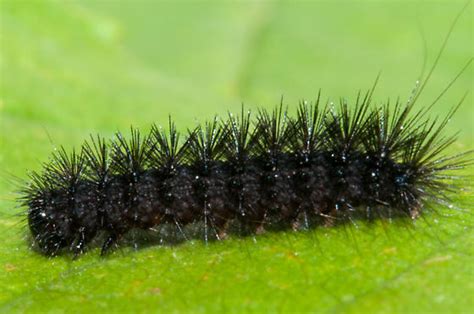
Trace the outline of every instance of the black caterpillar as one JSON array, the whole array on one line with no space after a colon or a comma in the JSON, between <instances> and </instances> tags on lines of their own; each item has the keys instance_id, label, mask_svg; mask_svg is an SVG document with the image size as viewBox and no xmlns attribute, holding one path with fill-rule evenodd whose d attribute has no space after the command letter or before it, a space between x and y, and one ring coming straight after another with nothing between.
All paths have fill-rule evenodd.
<instances>
[{"instance_id":1,"label":"black caterpillar","mask_svg":"<svg viewBox=\"0 0 474 314\"><path fill-rule=\"evenodd\" d=\"M230 115L226 121L215 119L188 132L187 138L181 143L175 126L170 120L168 133L153 125L150 133L142 139L138 130L132 129L129 141L120 133L109 143L100 137L92 138L83 145L80 152L69 154L62 148L57 151L42 173L31 172L31 184L24 190L23 203L28 209L28 223L36 245L43 254L55 255L67 248L77 255L83 252L87 244L102 231L107 235L102 247L103 255L119 239L133 229L147 230L165 224L173 224L180 230L187 225L203 221L205 241L211 234L218 239L224 238L230 225L237 224L241 232L260 233L267 226L279 228L307 228L319 224L332 225L362 215L369 219L403 216L414 218L420 214L428 201L445 202L451 186L443 180L447 178L445 171L462 168L469 163L464 154L448 157L439 156L456 138L444 138L441 133L455 109L440 123L425 119L426 109L410 115L413 106L396 103L394 111L387 105L371 107L371 90L363 96L359 93L354 111L342 100L337 110L320 107L319 97L314 105L300 104L295 118L289 118L281 105L271 112L260 110L253 128L250 112L243 112L237 117Z\"/></svg>"},{"instance_id":2,"label":"black caterpillar","mask_svg":"<svg viewBox=\"0 0 474 314\"><path fill-rule=\"evenodd\" d=\"M456 77L430 106L416 111L414 106L439 60L455 21L429 73L420 88L416 89L408 103L372 105L372 96L375 86L364 94L360 93L352 107L343 99L338 106L321 105L319 94L314 104L300 103L295 116L289 117L282 104L272 111L260 110L254 119L243 107L240 115L221 120L216 118L189 131L183 141L170 117L168 132L154 125L146 136L141 136L138 130L132 128L129 140L120 133L109 143L98 135L83 144L79 152L73 151L69 154L62 147L54 153L49 163L44 164L43 171L30 173L30 182L22 191L21 204L27 208L27 218L34 245L43 254L52 256L68 250L76 256L84 252L86 246L101 234L106 236L101 249L103 255L131 230L152 230L165 226L173 226L186 237L185 226L201 224L205 240L222 239L231 231L247 234L261 233L266 229L297 229L342 223L358 218L370 220L403 217L415 218L428 209L431 202L448 204L448 193L457 190L455 178L448 173L473 163L468 152L450 156L444 155L445 150L456 140L455 136L444 137L442 131L463 100L442 120L425 118L432 107L460 75ZM471 63L472 57L461 72Z\"/></svg>"}]
</instances>

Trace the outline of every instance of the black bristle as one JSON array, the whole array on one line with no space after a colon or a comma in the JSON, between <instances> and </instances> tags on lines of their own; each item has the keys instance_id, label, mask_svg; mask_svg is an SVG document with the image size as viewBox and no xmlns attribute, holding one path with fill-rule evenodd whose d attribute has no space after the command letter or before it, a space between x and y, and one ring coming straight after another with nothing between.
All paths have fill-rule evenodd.
<instances>
[{"instance_id":1,"label":"black bristle","mask_svg":"<svg viewBox=\"0 0 474 314\"><path fill-rule=\"evenodd\" d=\"M151 167L162 173L162 175L173 175L176 170L182 163L188 144L188 140L184 144L180 143L180 135L177 131L175 124L172 121L171 117L169 117L169 126L168 134L155 125L152 126L150 140L151 146L149 150L149 156Z\"/></svg>"},{"instance_id":2,"label":"black bristle","mask_svg":"<svg viewBox=\"0 0 474 314\"><path fill-rule=\"evenodd\" d=\"M95 138L91 136L89 141L85 142L82 147L82 152L86 160L87 166L85 176L91 181L96 183L99 190L103 189L109 178L110 169L109 171L110 163L109 152L109 148L104 139L99 136Z\"/></svg>"}]
</instances>

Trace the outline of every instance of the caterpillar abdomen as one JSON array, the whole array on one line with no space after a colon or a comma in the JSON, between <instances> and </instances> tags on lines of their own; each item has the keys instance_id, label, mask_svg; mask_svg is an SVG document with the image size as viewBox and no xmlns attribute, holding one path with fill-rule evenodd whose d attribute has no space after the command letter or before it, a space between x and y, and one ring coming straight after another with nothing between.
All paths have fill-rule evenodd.
<instances>
[{"instance_id":1,"label":"caterpillar abdomen","mask_svg":"<svg viewBox=\"0 0 474 314\"><path fill-rule=\"evenodd\" d=\"M441 173L461 168L469 163L462 154L449 158L438 157L454 139L440 136L440 132L454 112L436 126L429 120L423 120L424 110L409 115L414 104L398 105L392 111L388 106L374 107L370 105L371 91L362 102L358 100L352 112L344 101L337 110L319 107L319 98L315 105L301 104L293 119L280 106L271 113L261 109L253 125L249 113L242 112L238 117L232 115L226 120L214 120L189 131L186 139L182 142L171 120L168 133L154 126L144 139L134 128L128 141L118 132L116 139L108 143L98 137L86 142L79 153L68 154L61 148L44 167L43 174L31 173L32 183L24 191L23 204L28 207L28 222L35 244L45 254L54 255L66 249L78 254L101 233L107 234L102 249L103 254L132 229L151 230L170 224L183 234L186 226L200 222L205 240L225 237L231 229L244 233L259 233L268 228L282 229L289 228L297 229L320 225L331 225L349 220L361 214L369 219L403 216L415 218L429 201L442 202L450 186L444 182Z\"/></svg>"}]
</instances>

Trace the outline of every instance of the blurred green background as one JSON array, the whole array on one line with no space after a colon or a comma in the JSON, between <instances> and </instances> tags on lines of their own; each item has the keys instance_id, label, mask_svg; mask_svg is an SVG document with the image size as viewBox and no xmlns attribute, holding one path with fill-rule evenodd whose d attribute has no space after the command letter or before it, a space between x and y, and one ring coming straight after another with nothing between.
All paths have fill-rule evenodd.
<instances>
[{"instance_id":1,"label":"blurred green background","mask_svg":"<svg viewBox=\"0 0 474 314\"><path fill-rule=\"evenodd\" d=\"M375 96L377 102L408 98L422 69L426 41L427 64L431 65L446 33L465 1L317 1L309 2L243 1L0 1L0 312L68 312L105 311L198 312L371 312L384 313L431 312L468 313L474 308L474 284L472 192L459 191L453 200L454 204L469 211L450 211L448 217L430 215L414 223L382 223L315 230L311 232L267 234L255 239L233 239L208 245L195 241L176 247L151 247L136 251L126 247L102 260L95 249L75 262L68 257L45 258L29 250L26 240L27 231L14 201L16 186L13 175L25 180L27 169L37 170L56 146L77 147L89 134L99 132L109 138L116 130L127 130L131 124L145 130L154 122L164 125L170 113L182 131L214 115L239 110L242 102L249 108L275 106L282 95L291 112L300 99L313 100L321 87L324 99L354 98L359 89L368 90L380 70L382 74ZM436 71L418 104L430 104L473 55L473 7L471 3L457 25ZM467 91L471 92L446 132L462 131L451 151L474 148L474 113L472 97L472 65L432 110L433 116L445 114Z\"/></svg>"}]
</instances>

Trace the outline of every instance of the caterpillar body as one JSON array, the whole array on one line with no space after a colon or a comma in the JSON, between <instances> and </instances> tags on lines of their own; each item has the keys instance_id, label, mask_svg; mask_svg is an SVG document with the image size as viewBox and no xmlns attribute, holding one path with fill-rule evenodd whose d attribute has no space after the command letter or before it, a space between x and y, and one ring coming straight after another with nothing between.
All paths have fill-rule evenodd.
<instances>
[{"instance_id":1,"label":"caterpillar body","mask_svg":"<svg viewBox=\"0 0 474 314\"><path fill-rule=\"evenodd\" d=\"M254 122L250 113L243 110L239 116L230 115L226 120L215 119L189 131L183 142L170 117L168 131L153 125L149 134L144 137L133 127L128 140L119 132L110 143L98 136L86 141L79 152L68 153L62 148L55 152L41 173L31 172L31 182L23 191L22 203L27 207L28 223L36 246L43 254L54 255L67 249L79 255L100 232L106 233L102 254L132 229L149 230L169 223L182 231L184 226L201 222L205 240L225 238L230 226L237 225L243 233L261 233L267 228L307 228L321 224L330 225L347 221L361 215L368 219L404 216L415 218L426 208L427 202L445 202L451 186L445 182L447 171L462 168L470 162L465 153L449 157L440 157L443 151L454 141L454 137L442 137L441 132L456 109L439 123L425 118L426 109L412 113L413 105L396 104L394 110L387 104L379 107L371 105L372 90L364 95L359 94L353 109L343 100L336 109L320 105L320 96L314 104L300 103L295 117L290 117L281 105L272 111L260 110Z\"/></svg>"}]
</instances>

